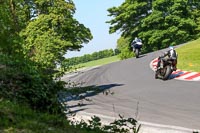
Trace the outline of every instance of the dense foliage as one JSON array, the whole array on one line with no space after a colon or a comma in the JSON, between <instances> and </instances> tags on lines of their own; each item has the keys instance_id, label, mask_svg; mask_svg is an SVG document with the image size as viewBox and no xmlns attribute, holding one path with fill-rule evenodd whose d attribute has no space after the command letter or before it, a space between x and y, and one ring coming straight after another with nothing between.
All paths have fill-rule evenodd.
<instances>
[{"instance_id":1,"label":"dense foliage","mask_svg":"<svg viewBox=\"0 0 200 133\"><path fill-rule=\"evenodd\" d=\"M0 98L8 99L15 102L19 102L23 104L28 104L31 108L42 111L47 111L52 113L56 113L61 111L59 107L59 103L57 101L57 92L62 90L64 89L63 84L64 86L63 82L59 81L54 81L49 75L45 73L44 69L42 69L36 68L34 62L33 62L26 60L20 60L13 57L10 57L1 55L1 59L0 57L1 63L0 84Z\"/></svg>"},{"instance_id":2,"label":"dense foliage","mask_svg":"<svg viewBox=\"0 0 200 133\"><path fill-rule=\"evenodd\" d=\"M53 0L49 1L43 0L32 0L28 1L14 0L10 0L8 1L2 1L0 7L0 11L1 21L0 25L1 29L1 45L0 52L11 55L9 54L16 52L19 54L23 53L25 57L39 64L44 68L54 68L64 59L63 55L64 56L68 50L79 50L82 46L83 43L88 43L92 38L90 30L73 18L75 11L75 6L71 0L67 1L63 0Z\"/></svg>"},{"instance_id":3,"label":"dense foliage","mask_svg":"<svg viewBox=\"0 0 200 133\"><path fill-rule=\"evenodd\" d=\"M129 45L132 39L137 36L141 38L144 44L144 50L147 52L167 47L170 45L175 45L186 42L190 40L198 38L200 36L199 32L200 26L200 4L198 0L126 0L118 7L113 7L108 9L109 15L114 18L107 22L111 25L110 28L110 33L118 32L116 31L120 30L122 32L122 36L129 39Z\"/></svg>"},{"instance_id":4,"label":"dense foliage","mask_svg":"<svg viewBox=\"0 0 200 133\"><path fill-rule=\"evenodd\" d=\"M24 44L23 46L25 55L29 57L32 60L41 64L45 68L53 67L54 68L61 63L64 58L63 55L65 55L68 50L78 50L83 46L80 44L89 42L90 39L93 39L89 29L84 27L84 25L79 23L73 16L75 8L71 1L66 2L63 0L58 1L36 1L35 3L39 10L35 19L31 20L25 29L21 33L21 35L24 39Z\"/></svg>"},{"instance_id":5,"label":"dense foliage","mask_svg":"<svg viewBox=\"0 0 200 133\"><path fill-rule=\"evenodd\" d=\"M132 49L132 48L129 42L129 38L126 38L122 37L118 39L117 44L117 48L119 51L119 55L118 55L121 60L133 57L134 55Z\"/></svg>"},{"instance_id":6,"label":"dense foliage","mask_svg":"<svg viewBox=\"0 0 200 133\"><path fill-rule=\"evenodd\" d=\"M55 80L55 75L62 73L55 69L64 60L64 56L68 50L79 50L82 46L83 43L88 43L92 38L90 30L73 18L75 11L75 5L71 0L65 1L67 0L31 0L27 1L19 0L8 0L6 1L0 1L0 77L0 98L4 98L29 104L33 109L47 110L51 112L55 112L57 105L57 92L64 89L64 83L60 81Z\"/></svg>"}]
</instances>

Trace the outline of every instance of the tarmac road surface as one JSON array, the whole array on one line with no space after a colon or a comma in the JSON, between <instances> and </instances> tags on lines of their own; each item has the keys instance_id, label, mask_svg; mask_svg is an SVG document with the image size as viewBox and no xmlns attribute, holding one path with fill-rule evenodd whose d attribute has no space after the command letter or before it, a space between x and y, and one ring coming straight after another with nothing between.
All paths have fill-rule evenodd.
<instances>
[{"instance_id":1,"label":"tarmac road surface","mask_svg":"<svg viewBox=\"0 0 200 133\"><path fill-rule=\"evenodd\" d=\"M150 67L150 62L154 59L161 55L164 50L159 51L143 55L139 58L133 58L121 61L116 62L106 65L93 68L89 70L82 71L77 74L71 75L72 76L67 75L63 77L63 80L78 83L82 83L81 86L98 86L103 90L109 92L107 96L105 93L100 93L93 95L87 97L93 101L80 101L83 102L82 106L76 106L79 100L75 100L71 99L68 103L70 110L76 113L80 118L84 118L95 115L99 116L101 118L107 122L117 118L119 114L127 118L131 117L135 118L144 125L144 132L163 133L184 133L193 131L200 130L200 82L194 81L187 81L172 79L164 81L158 79L154 79L154 72Z\"/></svg>"}]
</instances>

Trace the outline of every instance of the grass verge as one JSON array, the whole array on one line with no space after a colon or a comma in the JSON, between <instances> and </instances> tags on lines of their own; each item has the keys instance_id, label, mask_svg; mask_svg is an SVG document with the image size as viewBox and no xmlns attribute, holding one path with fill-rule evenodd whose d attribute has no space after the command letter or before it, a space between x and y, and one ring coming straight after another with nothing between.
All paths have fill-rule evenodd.
<instances>
[{"instance_id":1,"label":"grass verge","mask_svg":"<svg viewBox=\"0 0 200 133\"><path fill-rule=\"evenodd\" d=\"M86 67L91 67L96 66L103 65L118 61L121 60L116 56L118 55L106 58L101 59L88 62L77 65L78 68L84 67L88 68Z\"/></svg>"},{"instance_id":2,"label":"grass verge","mask_svg":"<svg viewBox=\"0 0 200 133\"><path fill-rule=\"evenodd\" d=\"M199 53L200 49L200 39L197 39L197 40L190 42L178 48L177 47L178 59L178 64L177 68L183 70L196 72L200 72L200 51Z\"/></svg>"}]
</instances>

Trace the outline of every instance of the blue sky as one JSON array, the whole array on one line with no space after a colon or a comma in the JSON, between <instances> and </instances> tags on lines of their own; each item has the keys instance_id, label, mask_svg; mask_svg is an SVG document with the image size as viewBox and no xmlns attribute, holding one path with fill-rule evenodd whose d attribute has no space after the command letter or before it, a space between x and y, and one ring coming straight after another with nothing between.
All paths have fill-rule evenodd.
<instances>
[{"instance_id":1,"label":"blue sky","mask_svg":"<svg viewBox=\"0 0 200 133\"><path fill-rule=\"evenodd\" d=\"M85 54L91 54L91 53L106 49L115 48L116 48L117 43L117 39L119 39L120 35L120 33L117 33L109 34L109 24L105 23L106 21L111 20L111 17L107 16L108 14L107 9L114 6L118 6L122 4L125 1L123 0L73 0L75 4L76 8L76 12L74 16L79 22L80 23L84 24L85 26L86 27L90 29L93 36L93 39L87 44L83 44L84 47L82 48L80 52L68 52L66 56L68 58L76 56L81 56Z\"/></svg>"}]
</instances>

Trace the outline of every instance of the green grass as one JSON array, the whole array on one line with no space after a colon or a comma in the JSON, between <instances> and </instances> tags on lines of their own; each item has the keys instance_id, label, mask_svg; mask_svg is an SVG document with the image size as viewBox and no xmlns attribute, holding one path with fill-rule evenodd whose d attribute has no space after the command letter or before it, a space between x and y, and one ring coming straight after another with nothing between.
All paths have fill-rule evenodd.
<instances>
[{"instance_id":1,"label":"green grass","mask_svg":"<svg viewBox=\"0 0 200 133\"><path fill-rule=\"evenodd\" d=\"M197 39L197 40L190 42L178 48L177 47L178 59L178 63L177 68L183 70L189 71L200 72L200 39Z\"/></svg>"},{"instance_id":2,"label":"green grass","mask_svg":"<svg viewBox=\"0 0 200 133\"><path fill-rule=\"evenodd\" d=\"M116 56L112 56L112 57L105 58L97 60L92 61L85 63L83 63L76 66L78 67L87 67L85 68L89 67L98 66L107 64L121 60Z\"/></svg>"},{"instance_id":3,"label":"green grass","mask_svg":"<svg viewBox=\"0 0 200 133\"><path fill-rule=\"evenodd\" d=\"M69 125L69 123L63 115L53 115L46 113L38 112L34 111L27 107L23 105L16 104L12 102L5 100L0 99L0 132L7 133L89 133L94 133L94 131L90 131L83 129L73 127Z\"/></svg>"}]
</instances>

